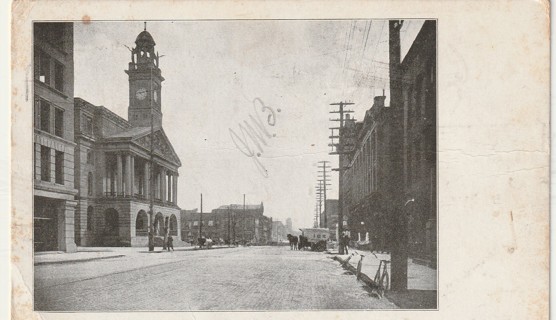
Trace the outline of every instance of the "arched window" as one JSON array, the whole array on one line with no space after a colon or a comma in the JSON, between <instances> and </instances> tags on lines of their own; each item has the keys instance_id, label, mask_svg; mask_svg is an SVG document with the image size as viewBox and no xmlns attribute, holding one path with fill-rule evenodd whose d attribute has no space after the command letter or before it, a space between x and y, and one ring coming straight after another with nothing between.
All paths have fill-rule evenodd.
<instances>
[{"instance_id":1,"label":"arched window","mask_svg":"<svg viewBox=\"0 0 556 320\"><path fill-rule=\"evenodd\" d=\"M147 236L148 234L148 217L146 212L142 210L140 210L137 215L136 222L136 236Z\"/></svg>"},{"instance_id":2,"label":"arched window","mask_svg":"<svg viewBox=\"0 0 556 320\"><path fill-rule=\"evenodd\" d=\"M88 174L87 182L88 190L88 194L89 196L93 195L93 175L90 171Z\"/></svg>"},{"instance_id":3,"label":"arched window","mask_svg":"<svg viewBox=\"0 0 556 320\"><path fill-rule=\"evenodd\" d=\"M87 209L87 229L88 231L92 231L93 229L93 207L91 206L90 205Z\"/></svg>"},{"instance_id":4,"label":"arched window","mask_svg":"<svg viewBox=\"0 0 556 320\"><path fill-rule=\"evenodd\" d=\"M156 236L160 236L164 235L164 218L162 214L160 212L156 214L154 224L154 228L155 234Z\"/></svg>"},{"instance_id":5,"label":"arched window","mask_svg":"<svg viewBox=\"0 0 556 320\"><path fill-rule=\"evenodd\" d=\"M175 215L171 215L169 225L169 234L173 236L177 236L177 219Z\"/></svg>"}]
</instances>

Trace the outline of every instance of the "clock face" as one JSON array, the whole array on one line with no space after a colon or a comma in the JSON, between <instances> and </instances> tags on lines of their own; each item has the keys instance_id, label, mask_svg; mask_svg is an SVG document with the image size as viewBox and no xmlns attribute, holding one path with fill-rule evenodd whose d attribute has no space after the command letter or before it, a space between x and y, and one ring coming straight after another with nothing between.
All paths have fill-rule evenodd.
<instances>
[{"instance_id":1,"label":"clock face","mask_svg":"<svg viewBox=\"0 0 556 320\"><path fill-rule=\"evenodd\" d=\"M136 98L139 100L144 100L147 96L147 92L145 88L141 88L137 90L136 94Z\"/></svg>"},{"instance_id":2,"label":"clock face","mask_svg":"<svg viewBox=\"0 0 556 320\"><path fill-rule=\"evenodd\" d=\"M157 102L158 102L158 93L155 89L154 94L154 101Z\"/></svg>"}]
</instances>

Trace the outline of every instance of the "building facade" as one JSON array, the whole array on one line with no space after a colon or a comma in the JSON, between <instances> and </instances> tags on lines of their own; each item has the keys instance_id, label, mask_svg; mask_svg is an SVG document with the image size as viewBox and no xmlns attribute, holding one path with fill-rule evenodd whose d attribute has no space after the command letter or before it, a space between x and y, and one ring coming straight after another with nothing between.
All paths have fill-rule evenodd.
<instances>
[{"instance_id":1,"label":"building facade","mask_svg":"<svg viewBox=\"0 0 556 320\"><path fill-rule=\"evenodd\" d=\"M60 251L73 252L77 250L74 238L74 220L77 203L74 198L77 193L74 183L74 156L76 145L74 141L74 115L73 44L73 23L33 23L34 73L33 85L34 99L34 133L33 137L34 149L34 178L33 217L34 229L33 238L35 251Z\"/></svg>"},{"instance_id":2,"label":"building facade","mask_svg":"<svg viewBox=\"0 0 556 320\"><path fill-rule=\"evenodd\" d=\"M272 230L271 235L273 243L274 242L280 242L285 241L287 240L287 236L286 227L281 221L273 221L272 224Z\"/></svg>"},{"instance_id":3,"label":"building facade","mask_svg":"<svg viewBox=\"0 0 556 320\"><path fill-rule=\"evenodd\" d=\"M196 243L199 236L199 229L202 236L227 243L254 244L266 244L272 240L272 218L264 216L264 207L262 203L259 205L246 205L245 206L239 204L223 205L209 213L203 213L201 218L201 213L196 210L182 210L183 228L182 239L187 242L192 243Z\"/></svg>"},{"instance_id":4,"label":"building facade","mask_svg":"<svg viewBox=\"0 0 556 320\"><path fill-rule=\"evenodd\" d=\"M77 206L75 218L75 239L78 246L147 246L149 227L151 220L154 228L155 244L159 245L168 234L175 238L174 246L184 245L180 240L180 209L177 202L178 171L181 163L162 127L162 109L161 90L163 79L159 65L159 58L154 49L155 41L148 31L144 30L137 36L128 66L129 94L128 121L102 106L98 106L79 98L75 98L74 126L76 147L74 158L75 164L75 179ZM150 214L151 196L153 200L153 210Z\"/></svg>"},{"instance_id":5,"label":"building facade","mask_svg":"<svg viewBox=\"0 0 556 320\"><path fill-rule=\"evenodd\" d=\"M343 215L347 222L344 227L350 234L352 240L370 241L375 250L388 251L392 249L391 233L396 218L391 216L392 210L391 199L400 199L404 201L403 211L407 218L408 252L410 256L426 258L435 264L436 258L436 66L436 21L426 21L404 59L399 65L400 79L400 90L391 90L392 94L391 101L401 101L398 105L384 106L385 96L375 97L373 105L365 114L364 120L358 122L348 117L340 134L340 145L346 153L340 155L340 166L346 168L340 178L343 201ZM399 193L398 197L392 197L392 180L398 173L393 171L395 161L403 161L402 188L395 191ZM402 130L397 128L392 113L398 110L401 116ZM403 135L401 146L393 148L393 138L394 134ZM402 153L401 157L397 158L396 153Z\"/></svg>"},{"instance_id":6,"label":"building facade","mask_svg":"<svg viewBox=\"0 0 556 320\"><path fill-rule=\"evenodd\" d=\"M404 153L404 184L406 188L405 193L413 200L407 207L408 218L408 233L409 251L415 255L423 256L434 262L436 258L436 217L437 213L436 118L436 21L426 21L407 54L401 63L402 77L402 89L404 129L403 139Z\"/></svg>"},{"instance_id":7,"label":"building facade","mask_svg":"<svg viewBox=\"0 0 556 320\"><path fill-rule=\"evenodd\" d=\"M338 199L327 199L325 204L325 208L322 214L326 216L326 224L325 228L328 228L330 232L329 239L333 241L336 241L338 237L337 233L338 227Z\"/></svg>"}]
</instances>

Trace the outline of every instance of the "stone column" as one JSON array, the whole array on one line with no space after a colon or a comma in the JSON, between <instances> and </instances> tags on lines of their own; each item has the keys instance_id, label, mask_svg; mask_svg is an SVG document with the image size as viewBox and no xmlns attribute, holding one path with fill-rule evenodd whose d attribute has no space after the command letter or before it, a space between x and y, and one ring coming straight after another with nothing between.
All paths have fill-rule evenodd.
<instances>
[{"instance_id":1,"label":"stone column","mask_svg":"<svg viewBox=\"0 0 556 320\"><path fill-rule=\"evenodd\" d=\"M149 162L145 162L144 169L143 187L144 195L148 199L150 199L150 172L149 168L150 166Z\"/></svg>"},{"instance_id":2,"label":"stone column","mask_svg":"<svg viewBox=\"0 0 556 320\"><path fill-rule=\"evenodd\" d=\"M167 185L166 178L166 169L164 168L162 168L161 173L161 199L164 203L166 200L166 189Z\"/></svg>"},{"instance_id":3,"label":"stone column","mask_svg":"<svg viewBox=\"0 0 556 320\"><path fill-rule=\"evenodd\" d=\"M173 203L173 175L171 172L167 174L167 180L168 178L167 185L167 192L168 202Z\"/></svg>"},{"instance_id":4,"label":"stone column","mask_svg":"<svg viewBox=\"0 0 556 320\"><path fill-rule=\"evenodd\" d=\"M127 196L131 195L131 155L126 153L125 158L125 195Z\"/></svg>"},{"instance_id":5,"label":"stone column","mask_svg":"<svg viewBox=\"0 0 556 320\"><path fill-rule=\"evenodd\" d=\"M103 192L102 196L103 196L109 191L108 188L108 175L108 165L106 157L104 159L104 170L102 182L102 192Z\"/></svg>"},{"instance_id":6,"label":"stone column","mask_svg":"<svg viewBox=\"0 0 556 320\"><path fill-rule=\"evenodd\" d=\"M173 180L173 185L172 189L173 193L172 197L173 203L177 205L177 188L178 174L174 172L172 182Z\"/></svg>"},{"instance_id":7,"label":"stone column","mask_svg":"<svg viewBox=\"0 0 556 320\"><path fill-rule=\"evenodd\" d=\"M156 193L158 197L158 199L162 199L162 187L161 183L162 183L161 173L161 169L159 169L157 174L156 177L157 177L156 184Z\"/></svg>"},{"instance_id":8,"label":"stone column","mask_svg":"<svg viewBox=\"0 0 556 320\"><path fill-rule=\"evenodd\" d=\"M123 171L122 164L122 158L121 154L118 153L116 156L117 158L117 171L115 181L116 179L116 191L118 196L123 192L122 183L123 182L123 178L122 171Z\"/></svg>"},{"instance_id":9,"label":"stone column","mask_svg":"<svg viewBox=\"0 0 556 320\"><path fill-rule=\"evenodd\" d=\"M71 200L66 200L59 206L57 216L58 214L58 250L68 252L76 252L76 246L74 238L74 222L75 210L77 205L77 201Z\"/></svg>"},{"instance_id":10,"label":"stone column","mask_svg":"<svg viewBox=\"0 0 556 320\"><path fill-rule=\"evenodd\" d=\"M131 180L130 187L130 192L131 196L134 196L135 192L135 157L132 155L130 155L130 164L131 162L130 171Z\"/></svg>"}]
</instances>

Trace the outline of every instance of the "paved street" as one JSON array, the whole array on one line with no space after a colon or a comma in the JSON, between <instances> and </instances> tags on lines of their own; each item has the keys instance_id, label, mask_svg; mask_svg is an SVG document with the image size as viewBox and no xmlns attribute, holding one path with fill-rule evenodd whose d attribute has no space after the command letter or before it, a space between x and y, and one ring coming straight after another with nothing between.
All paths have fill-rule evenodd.
<instances>
[{"instance_id":1,"label":"paved street","mask_svg":"<svg viewBox=\"0 0 556 320\"><path fill-rule=\"evenodd\" d=\"M397 307L386 299L379 300L370 296L363 286L351 275L346 274L338 263L328 258L326 254L302 251L290 251L288 247L242 247L238 248L151 253L141 252L117 258L76 263L52 264L35 266L35 309L56 311L121 310L295 310L322 309L391 309Z\"/></svg>"}]
</instances>

